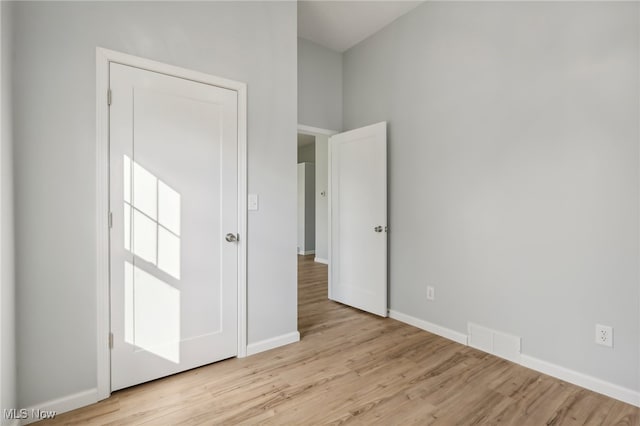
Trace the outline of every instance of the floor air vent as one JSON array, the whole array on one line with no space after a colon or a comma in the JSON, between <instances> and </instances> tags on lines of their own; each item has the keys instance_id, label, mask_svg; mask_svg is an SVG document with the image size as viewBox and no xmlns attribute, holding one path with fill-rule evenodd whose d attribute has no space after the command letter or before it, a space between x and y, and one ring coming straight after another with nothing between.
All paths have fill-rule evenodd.
<instances>
[{"instance_id":1,"label":"floor air vent","mask_svg":"<svg viewBox=\"0 0 640 426\"><path fill-rule=\"evenodd\" d=\"M518 363L520 362L521 344L521 338L472 323L468 323L468 345L475 348L511 361Z\"/></svg>"}]
</instances>

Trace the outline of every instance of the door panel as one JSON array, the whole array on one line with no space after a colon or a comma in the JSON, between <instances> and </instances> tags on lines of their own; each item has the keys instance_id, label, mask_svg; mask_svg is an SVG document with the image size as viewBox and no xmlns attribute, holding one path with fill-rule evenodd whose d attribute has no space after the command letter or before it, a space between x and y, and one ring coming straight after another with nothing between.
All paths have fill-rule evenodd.
<instances>
[{"instance_id":1,"label":"door panel","mask_svg":"<svg viewBox=\"0 0 640 426\"><path fill-rule=\"evenodd\" d=\"M330 161L330 228L329 295L330 299L382 316L387 317L387 199L386 122L376 124L333 136L329 139Z\"/></svg>"},{"instance_id":2,"label":"door panel","mask_svg":"<svg viewBox=\"0 0 640 426\"><path fill-rule=\"evenodd\" d=\"M111 326L114 343L112 351L112 391L234 356L237 352L237 245L224 239L225 233L237 233L237 92L226 89L113 63L110 67L110 85L113 100L110 109L110 163L112 227L111 234Z\"/></svg>"}]
</instances>

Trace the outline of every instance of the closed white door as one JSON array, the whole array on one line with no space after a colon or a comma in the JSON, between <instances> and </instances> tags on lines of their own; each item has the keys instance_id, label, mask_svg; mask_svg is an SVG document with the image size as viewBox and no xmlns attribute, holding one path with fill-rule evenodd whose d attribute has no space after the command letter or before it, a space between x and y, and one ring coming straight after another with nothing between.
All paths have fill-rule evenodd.
<instances>
[{"instance_id":1,"label":"closed white door","mask_svg":"<svg viewBox=\"0 0 640 426\"><path fill-rule=\"evenodd\" d=\"M330 191L329 298L336 301L385 317L387 316L387 155L386 122L376 124L332 136L329 140L330 182Z\"/></svg>"},{"instance_id":2,"label":"closed white door","mask_svg":"<svg viewBox=\"0 0 640 426\"><path fill-rule=\"evenodd\" d=\"M201 83L113 63L110 67L110 204L112 223L110 238L111 254L111 328L113 343L111 355L111 388L117 390L237 355L237 278L238 247L234 240L238 227L237 92Z\"/></svg>"}]
</instances>

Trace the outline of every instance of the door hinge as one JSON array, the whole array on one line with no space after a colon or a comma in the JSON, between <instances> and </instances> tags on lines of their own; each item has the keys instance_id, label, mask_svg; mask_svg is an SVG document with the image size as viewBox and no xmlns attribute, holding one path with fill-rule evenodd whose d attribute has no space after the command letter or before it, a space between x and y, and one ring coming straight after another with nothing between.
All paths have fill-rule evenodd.
<instances>
[{"instance_id":1,"label":"door hinge","mask_svg":"<svg viewBox=\"0 0 640 426\"><path fill-rule=\"evenodd\" d=\"M108 221L108 225L110 230L113 226L113 216L112 212L109 212Z\"/></svg>"},{"instance_id":2,"label":"door hinge","mask_svg":"<svg viewBox=\"0 0 640 426\"><path fill-rule=\"evenodd\" d=\"M113 349L113 344L114 340L113 338L113 334L111 331L109 334L109 348L112 349Z\"/></svg>"},{"instance_id":3,"label":"door hinge","mask_svg":"<svg viewBox=\"0 0 640 426\"><path fill-rule=\"evenodd\" d=\"M108 89L107 96L107 102L109 106L111 105L112 101L112 93L111 89Z\"/></svg>"}]
</instances>

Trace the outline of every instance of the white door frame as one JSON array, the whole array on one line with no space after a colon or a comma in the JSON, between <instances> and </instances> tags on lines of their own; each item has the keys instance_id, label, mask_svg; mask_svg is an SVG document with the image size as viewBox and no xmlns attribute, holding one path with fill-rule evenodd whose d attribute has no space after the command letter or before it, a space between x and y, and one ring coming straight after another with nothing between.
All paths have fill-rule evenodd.
<instances>
[{"instance_id":1,"label":"white door frame","mask_svg":"<svg viewBox=\"0 0 640 426\"><path fill-rule=\"evenodd\" d=\"M312 136L321 135L332 136L341 132L337 131L326 129L309 126L301 124L298 124L298 133Z\"/></svg>"},{"instance_id":2,"label":"white door frame","mask_svg":"<svg viewBox=\"0 0 640 426\"><path fill-rule=\"evenodd\" d=\"M110 375L111 371L109 339L110 327L110 262L109 211L110 200L109 181L109 114L108 101L109 79L109 64L112 62L236 91L238 95L238 232L240 236L238 246L238 357L245 357L247 348L247 314L246 310L247 280L246 268L247 256L247 90L246 84L110 50L98 47L96 51L96 231L97 242L96 259L97 274L96 278L97 300L97 399L101 400L109 397L111 393Z\"/></svg>"}]
</instances>

